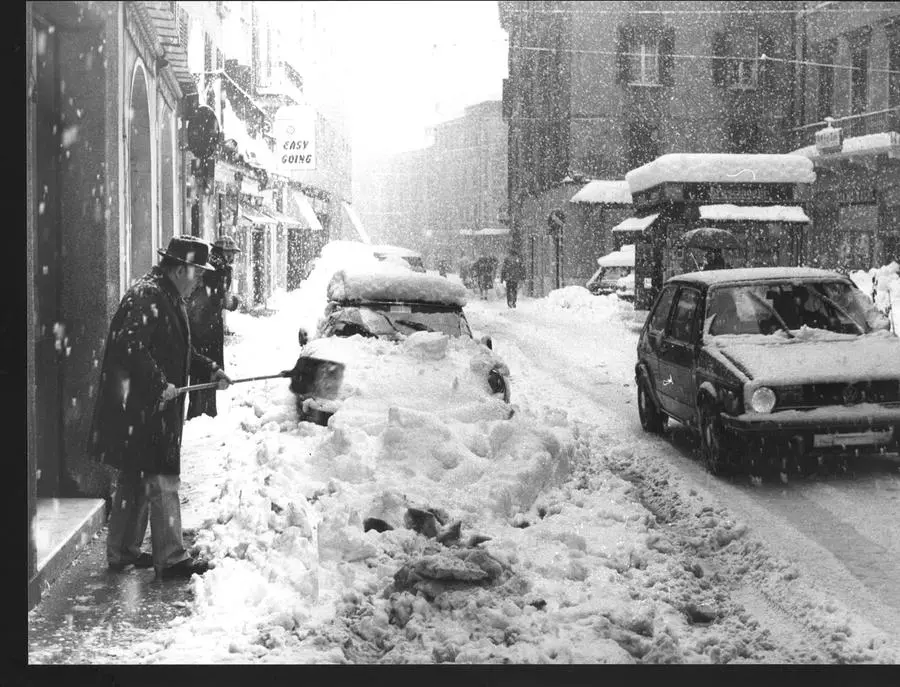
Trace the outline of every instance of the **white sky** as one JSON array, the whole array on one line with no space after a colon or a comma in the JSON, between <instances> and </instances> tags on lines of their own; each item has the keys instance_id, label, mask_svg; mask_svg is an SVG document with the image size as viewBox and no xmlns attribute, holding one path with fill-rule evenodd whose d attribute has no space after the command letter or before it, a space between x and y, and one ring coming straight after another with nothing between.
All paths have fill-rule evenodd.
<instances>
[{"instance_id":1,"label":"white sky","mask_svg":"<svg viewBox=\"0 0 900 687\"><path fill-rule=\"evenodd\" d=\"M325 2L316 4L316 12L333 27L337 50L347 81L346 106L355 159L360 160L383 154L420 147L426 144L426 129L436 122L460 114L465 106L501 97L503 79L507 74L507 37L500 27L496 2L480 0L443 2Z\"/></svg>"}]
</instances>

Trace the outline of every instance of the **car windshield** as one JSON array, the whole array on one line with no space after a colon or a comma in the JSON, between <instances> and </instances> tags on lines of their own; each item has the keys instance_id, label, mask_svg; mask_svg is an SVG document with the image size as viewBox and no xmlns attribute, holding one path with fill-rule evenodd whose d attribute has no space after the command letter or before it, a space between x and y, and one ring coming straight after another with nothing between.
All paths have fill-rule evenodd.
<instances>
[{"instance_id":1,"label":"car windshield","mask_svg":"<svg viewBox=\"0 0 900 687\"><path fill-rule=\"evenodd\" d=\"M704 331L713 336L748 334L768 335L780 332L788 335L804 327L844 334L859 335L872 331L876 324L873 305L861 290L848 283L840 281L761 283L723 286L709 290Z\"/></svg>"},{"instance_id":2,"label":"car windshield","mask_svg":"<svg viewBox=\"0 0 900 687\"><path fill-rule=\"evenodd\" d=\"M340 308L331 315L332 328L336 334L350 335L357 333L372 335L381 338L395 338L399 334L409 335L418 331L429 331L442 333L454 337L466 336L471 338L472 334L461 309L438 308L420 305L361 305ZM345 327L337 327L341 324L352 325Z\"/></svg>"}]
</instances>

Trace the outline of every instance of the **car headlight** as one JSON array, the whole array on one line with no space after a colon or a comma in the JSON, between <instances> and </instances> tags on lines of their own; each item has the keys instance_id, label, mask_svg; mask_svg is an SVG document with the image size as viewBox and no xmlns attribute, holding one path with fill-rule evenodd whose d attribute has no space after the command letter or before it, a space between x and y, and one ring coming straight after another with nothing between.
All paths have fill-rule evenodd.
<instances>
[{"instance_id":1,"label":"car headlight","mask_svg":"<svg viewBox=\"0 0 900 687\"><path fill-rule=\"evenodd\" d=\"M492 393L502 395L504 401L508 403L510 398L510 389L509 380L502 367L497 366L491 369L488 374L488 383Z\"/></svg>"},{"instance_id":2,"label":"car headlight","mask_svg":"<svg viewBox=\"0 0 900 687\"><path fill-rule=\"evenodd\" d=\"M774 408L777 399L775 393L771 388L765 387L760 387L752 392L750 400L750 405L753 410L758 413L769 413Z\"/></svg>"}]
</instances>

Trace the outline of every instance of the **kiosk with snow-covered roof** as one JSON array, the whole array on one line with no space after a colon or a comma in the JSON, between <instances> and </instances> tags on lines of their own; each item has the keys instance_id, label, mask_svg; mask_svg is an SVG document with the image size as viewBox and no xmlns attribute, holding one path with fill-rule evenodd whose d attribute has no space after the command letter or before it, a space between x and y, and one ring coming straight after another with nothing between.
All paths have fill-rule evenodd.
<instances>
[{"instance_id":1,"label":"kiosk with snow-covered roof","mask_svg":"<svg viewBox=\"0 0 900 687\"><path fill-rule=\"evenodd\" d=\"M785 154L667 154L625 174L636 214L612 230L626 232L636 245L635 276L635 309L648 309L666 278L701 267L698 251L684 246L680 239L688 230L704 227L717 227L729 231L737 240L737 246L726 251L725 259L728 266L793 266L802 264L804 237L809 220L800 204L807 197L806 190L815 180L812 162L801 156Z\"/></svg>"}]
</instances>

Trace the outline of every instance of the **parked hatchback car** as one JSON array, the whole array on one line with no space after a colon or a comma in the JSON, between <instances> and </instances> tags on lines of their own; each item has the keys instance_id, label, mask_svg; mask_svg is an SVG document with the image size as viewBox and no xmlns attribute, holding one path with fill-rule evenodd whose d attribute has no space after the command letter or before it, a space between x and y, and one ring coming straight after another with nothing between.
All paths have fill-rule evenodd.
<instances>
[{"instance_id":1,"label":"parked hatchback car","mask_svg":"<svg viewBox=\"0 0 900 687\"><path fill-rule=\"evenodd\" d=\"M635 248L633 244L628 244L619 249L597 259L598 269L585 284L585 287L595 295L602 295L620 292L620 283L623 278L633 275L635 265ZM633 292L633 276L632 277L632 294Z\"/></svg>"},{"instance_id":2,"label":"parked hatchback car","mask_svg":"<svg viewBox=\"0 0 900 687\"><path fill-rule=\"evenodd\" d=\"M699 435L701 456L710 472L719 473L743 465L802 465L812 458L897 450L900 425L900 340L888 330L888 324L869 299L849 278L834 272L805 268L778 267L719 270L683 274L668 280L653 305L638 340L636 376L640 420L645 431L661 433L669 417L682 422Z\"/></svg>"},{"instance_id":3,"label":"parked hatchback car","mask_svg":"<svg viewBox=\"0 0 900 687\"><path fill-rule=\"evenodd\" d=\"M327 288L327 306L313 339L307 344L307 332L302 328L298 333L299 341L304 347L296 370L310 367L304 360L331 361L340 364L334 371L350 378L359 373L354 364L355 359L370 359L370 351L365 351L365 340L372 339L399 344L415 349L404 363L404 369L392 368L379 371L387 397L390 393L387 387L406 384L413 390L420 385L447 384L448 398L455 396L460 403L477 403L489 398L503 403L509 416L510 386L509 371L506 365L492 350L493 342L488 335L475 339L463 310L466 300L465 288L440 276L419 273L385 266L371 269L340 270L334 274ZM328 398L309 397L304 390L323 387L320 380L314 385L294 385L303 418L324 424L340 406L338 393L330 394ZM412 370L423 351L425 356L440 361L426 369ZM459 340L451 355L445 355L449 340ZM453 366L452 360L466 360L465 370ZM405 402L416 403L414 394L406 394ZM355 338L354 342L342 343L335 340Z\"/></svg>"}]
</instances>

